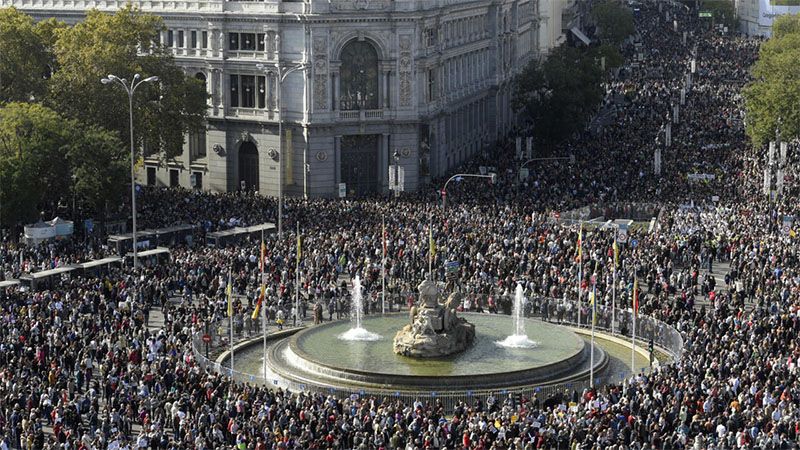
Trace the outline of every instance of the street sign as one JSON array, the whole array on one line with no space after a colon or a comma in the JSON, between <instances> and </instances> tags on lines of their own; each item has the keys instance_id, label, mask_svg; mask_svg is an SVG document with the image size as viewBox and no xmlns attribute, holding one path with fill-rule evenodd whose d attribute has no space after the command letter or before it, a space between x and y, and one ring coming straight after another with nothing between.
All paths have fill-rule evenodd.
<instances>
[{"instance_id":1,"label":"street sign","mask_svg":"<svg viewBox=\"0 0 800 450\"><path fill-rule=\"evenodd\" d=\"M341 198L345 198L346 196L346 183L339 183L339 197Z\"/></svg>"},{"instance_id":2,"label":"street sign","mask_svg":"<svg viewBox=\"0 0 800 450\"><path fill-rule=\"evenodd\" d=\"M204 334L202 337L203 342L208 343L212 342L211 341L211 336L208 334Z\"/></svg>"},{"instance_id":3,"label":"street sign","mask_svg":"<svg viewBox=\"0 0 800 450\"><path fill-rule=\"evenodd\" d=\"M710 11L700 11L698 15L699 18L711 18L713 17L713 13Z\"/></svg>"}]
</instances>

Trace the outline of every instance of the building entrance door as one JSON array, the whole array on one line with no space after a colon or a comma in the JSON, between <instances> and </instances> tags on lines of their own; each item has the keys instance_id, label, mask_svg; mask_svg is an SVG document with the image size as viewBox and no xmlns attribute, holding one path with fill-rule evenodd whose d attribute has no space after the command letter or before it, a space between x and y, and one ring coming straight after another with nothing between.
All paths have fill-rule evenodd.
<instances>
[{"instance_id":1,"label":"building entrance door","mask_svg":"<svg viewBox=\"0 0 800 450\"><path fill-rule=\"evenodd\" d=\"M255 191L259 189L259 164L258 151L254 143L247 141L241 144L239 151L239 188L242 190Z\"/></svg>"},{"instance_id":2,"label":"building entrance door","mask_svg":"<svg viewBox=\"0 0 800 450\"><path fill-rule=\"evenodd\" d=\"M346 183L348 196L359 196L379 191L378 163L379 141L379 135L347 135L341 137L341 153L340 166L341 182Z\"/></svg>"}]
</instances>

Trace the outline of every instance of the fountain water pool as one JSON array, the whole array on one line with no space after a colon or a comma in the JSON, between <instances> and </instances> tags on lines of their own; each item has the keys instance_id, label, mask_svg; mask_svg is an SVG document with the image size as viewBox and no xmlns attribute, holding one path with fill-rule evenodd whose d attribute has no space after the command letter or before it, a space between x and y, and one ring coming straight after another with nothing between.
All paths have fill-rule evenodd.
<instances>
[{"instance_id":1,"label":"fountain water pool","mask_svg":"<svg viewBox=\"0 0 800 450\"><path fill-rule=\"evenodd\" d=\"M524 317L523 318L524 301L523 288L521 284L517 284L515 291L515 297L512 314L514 322L514 333L503 340L495 342L499 346L509 348L534 348L538 346L538 342L530 340L525 330Z\"/></svg>"},{"instance_id":2,"label":"fountain water pool","mask_svg":"<svg viewBox=\"0 0 800 450\"><path fill-rule=\"evenodd\" d=\"M361 281L358 275L353 279L353 288L351 304L351 311L354 315L356 325L338 336L339 340L352 341L374 341L382 339L380 335L369 331L364 328L362 324L363 310L363 302Z\"/></svg>"}]
</instances>

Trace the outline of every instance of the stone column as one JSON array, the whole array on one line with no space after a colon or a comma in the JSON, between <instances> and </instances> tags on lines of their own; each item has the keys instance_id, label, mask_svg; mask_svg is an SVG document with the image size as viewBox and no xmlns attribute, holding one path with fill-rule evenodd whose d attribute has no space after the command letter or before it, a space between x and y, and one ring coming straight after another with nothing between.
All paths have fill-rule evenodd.
<instances>
[{"instance_id":1,"label":"stone column","mask_svg":"<svg viewBox=\"0 0 800 450\"><path fill-rule=\"evenodd\" d=\"M340 76L339 71L332 73L334 79L333 84L334 97L335 109L339 110L341 109L340 96Z\"/></svg>"},{"instance_id":2,"label":"stone column","mask_svg":"<svg viewBox=\"0 0 800 450\"><path fill-rule=\"evenodd\" d=\"M383 133L381 137L380 149L378 161L378 167L379 165L378 173L380 181L381 190L384 191L388 190L388 167L389 155L393 152L390 148L390 135L387 133Z\"/></svg>"},{"instance_id":3,"label":"stone column","mask_svg":"<svg viewBox=\"0 0 800 450\"><path fill-rule=\"evenodd\" d=\"M389 70L385 68L382 72L382 78L383 90L382 95L382 109L388 109L390 104L389 103Z\"/></svg>"},{"instance_id":4,"label":"stone column","mask_svg":"<svg viewBox=\"0 0 800 450\"><path fill-rule=\"evenodd\" d=\"M332 73L330 74L331 90L331 110L334 111L338 110L337 86L336 78L336 74Z\"/></svg>"},{"instance_id":5,"label":"stone column","mask_svg":"<svg viewBox=\"0 0 800 450\"><path fill-rule=\"evenodd\" d=\"M334 170L335 178L334 176L335 184L334 188L338 193L338 186L341 181L341 174L340 170L341 164L341 135L336 135L338 136L334 136L334 163L335 165Z\"/></svg>"}]
</instances>

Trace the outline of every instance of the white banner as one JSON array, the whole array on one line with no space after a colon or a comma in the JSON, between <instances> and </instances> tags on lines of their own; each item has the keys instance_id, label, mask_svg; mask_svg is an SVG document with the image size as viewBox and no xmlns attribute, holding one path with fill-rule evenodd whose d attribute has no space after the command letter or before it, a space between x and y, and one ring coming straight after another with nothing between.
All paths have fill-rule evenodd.
<instances>
[{"instance_id":1,"label":"white banner","mask_svg":"<svg viewBox=\"0 0 800 450\"><path fill-rule=\"evenodd\" d=\"M628 239L628 225L626 224L619 224L618 226L616 238L617 242L622 244L627 243Z\"/></svg>"},{"instance_id":2,"label":"white banner","mask_svg":"<svg viewBox=\"0 0 800 450\"><path fill-rule=\"evenodd\" d=\"M771 27L775 17L786 14L796 14L800 13L800 1L796 0L759 0L759 15L758 22L761 27Z\"/></svg>"},{"instance_id":3,"label":"white banner","mask_svg":"<svg viewBox=\"0 0 800 450\"><path fill-rule=\"evenodd\" d=\"M393 165L389 167L389 189L392 191L404 191L404 166L399 166L397 167Z\"/></svg>"},{"instance_id":4,"label":"white banner","mask_svg":"<svg viewBox=\"0 0 800 450\"><path fill-rule=\"evenodd\" d=\"M770 170L768 168L764 170L764 179L763 192L766 196L770 193L771 183Z\"/></svg>"},{"instance_id":5,"label":"white banner","mask_svg":"<svg viewBox=\"0 0 800 450\"><path fill-rule=\"evenodd\" d=\"M527 137L526 140L526 149L527 159L529 159L533 158L533 138L531 137Z\"/></svg>"},{"instance_id":6,"label":"white banner","mask_svg":"<svg viewBox=\"0 0 800 450\"><path fill-rule=\"evenodd\" d=\"M782 233L788 236L790 233L793 223L794 216L783 216L782 225Z\"/></svg>"},{"instance_id":7,"label":"white banner","mask_svg":"<svg viewBox=\"0 0 800 450\"><path fill-rule=\"evenodd\" d=\"M699 173L689 173L691 174L687 174L687 177L688 181L696 182L703 181L707 181L714 180L715 178L715 174Z\"/></svg>"}]
</instances>

